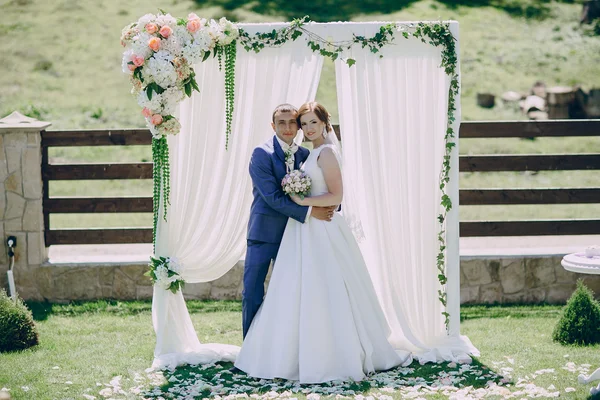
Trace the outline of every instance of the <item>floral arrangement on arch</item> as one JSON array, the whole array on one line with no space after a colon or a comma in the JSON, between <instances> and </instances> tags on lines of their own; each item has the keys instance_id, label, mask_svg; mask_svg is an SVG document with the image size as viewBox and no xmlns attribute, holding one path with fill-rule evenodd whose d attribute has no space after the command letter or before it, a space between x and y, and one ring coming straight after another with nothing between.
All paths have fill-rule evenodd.
<instances>
[{"instance_id":1,"label":"floral arrangement on arch","mask_svg":"<svg viewBox=\"0 0 600 400\"><path fill-rule=\"evenodd\" d=\"M191 96L193 90L199 91L192 65L205 60L212 54L221 56L218 50L230 44L239 37L239 30L234 24L224 18L218 21L201 18L192 12L186 19L176 18L162 11L158 15L146 14L136 22L123 28L120 42L126 49L123 55L122 67L124 72L131 76L132 92L135 96L154 138L159 139L179 132L181 127L179 122L173 115L177 105L186 95Z\"/></svg>"},{"instance_id":2,"label":"floral arrangement on arch","mask_svg":"<svg viewBox=\"0 0 600 400\"><path fill-rule=\"evenodd\" d=\"M146 274L151 280L154 285L158 285L161 289L169 290L174 294L185 286L185 282L182 278L180 274L182 270L183 266L176 257L160 257L156 258L152 257L149 265L150 269Z\"/></svg>"}]
</instances>

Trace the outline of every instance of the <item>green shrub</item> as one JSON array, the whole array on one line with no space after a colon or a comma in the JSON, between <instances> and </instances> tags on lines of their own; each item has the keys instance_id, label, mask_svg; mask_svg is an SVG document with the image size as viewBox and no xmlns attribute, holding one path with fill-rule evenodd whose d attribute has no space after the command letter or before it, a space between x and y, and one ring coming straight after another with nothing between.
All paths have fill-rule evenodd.
<instances>
[{"instance_id":1,"label":"green shrub","mask_svg":"<svg viewBox=\"0 0 600 400\"><path fill-rule=\"evenodd\" d=\"M23 303L19 298L16 302L9 298L4 290L0 290L0 352L4 352L22 350L34 346L38 344L38 334L31 312Z\"/></svg>"},{"instance_id":2,"label":"green shrub","mask_svg":"<svg viewBox=\"0 0 600 400\"><path fill-rule=\"evenodd\" d=\"M600 343L600 304L594 299L592 291L584 285L580 279L577 284L577 289L569 299L561 317L553 332L553 340L565 344L589 345L590 344Z\"/></svg>"}]
</instances>

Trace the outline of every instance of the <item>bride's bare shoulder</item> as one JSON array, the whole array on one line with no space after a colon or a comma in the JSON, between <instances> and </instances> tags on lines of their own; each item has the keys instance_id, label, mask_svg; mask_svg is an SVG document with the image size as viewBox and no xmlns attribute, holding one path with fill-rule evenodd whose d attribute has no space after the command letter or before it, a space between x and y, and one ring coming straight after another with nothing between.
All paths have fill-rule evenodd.
<instances>
[{"instance_id":1,"label":"bride's bare shoulder","mask_svg":"<svg viewBox=\"0 0 600 400\"><path fill-rule=\"evenodd\" d=\"M321 168L326 167L330 167L337 166L339 169L339 164L334 149L326 145L320 152L318 156L317 163Z\"/></svg>"}]
</instances>

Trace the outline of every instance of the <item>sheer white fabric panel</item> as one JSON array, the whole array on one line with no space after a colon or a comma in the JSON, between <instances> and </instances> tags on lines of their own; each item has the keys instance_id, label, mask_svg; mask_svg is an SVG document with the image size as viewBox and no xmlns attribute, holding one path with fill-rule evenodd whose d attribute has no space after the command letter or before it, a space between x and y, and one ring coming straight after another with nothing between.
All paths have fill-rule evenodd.
<instances>
[{"instance_id":1,"label":"sheer white fabric panel","mask_svg":"<svg viewBox=\"0 0 600 400\"><path fill-rule=\"evenodd\" d=\"M448 90L450 79L441 68L441 51L419 40L397 37L394 45L385 47L379 55L355 46L348 55L357 61L351 68L341 61L336 62L337 92L344 164L344 198L343 211L358 238L381 303L392 330L391 342L399 349L410 349L421 361L460 360L478 352L465 337L447 337L442 313L443 307L438 299L438 284L436 261L439 246L437 217L441 211L439 181L445 145L444 136L446 130ZM370 37L377 32L381 24L349 24L341 25L355 34Z\"/></svg>"},{"instance_id":2,"label":"sheer white fabric panel","mask_svg":"<svg viewBox=\"0 0 600 400\"><path fill-rule=\"evenodd\" d=\"M196 78L201 91L182 102L179 113L182 129L179 135L169 138L171 165L171 201L166 222L161 218L158 226L156 255L177 257L184 266L182 275L186 282L204 282L217 279L233 267L245 252L245 238L252 195L251 180L248 173L248 164L253 148L272 137L271 118L273 108L279 104L288 102L297 105L315 98L323 59L312 52L304 43L299 40L274 49L264 49L258 55L239 48L236 61L235 108L228 151L225 150L225 113L224 70L219 72L217 60L212 58L195 66ZM155 287L153 302L153 322L157 338L154 367L174 367L194 360L204 362L233 359L240 348L226 345L201 345L195 332L181 292L175 294ZM245 26L249 32L269 31L274 28L267 24Z\"/></svg>"}]
</instances>

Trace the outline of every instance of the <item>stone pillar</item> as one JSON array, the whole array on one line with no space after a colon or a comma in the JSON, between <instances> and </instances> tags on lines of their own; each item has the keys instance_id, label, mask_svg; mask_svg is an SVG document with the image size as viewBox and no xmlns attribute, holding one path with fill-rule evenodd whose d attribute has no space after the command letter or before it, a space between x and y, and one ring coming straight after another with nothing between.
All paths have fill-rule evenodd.
<instances>
[{"instance_id":1,"label":"stone pillar","mask_svg":"<svg viewBox=\"0 0 600 400\"><path fill-rule=\"evenodd\" d=\"M15 111L0 121L0 247L0 288L7 288L7 272L9 265L6 242L8 236L15 236L17 241L13 271L17 291L23 299L41 299L35 272L47 258L44 240L44 229L42 205L43 191L41 169L41 131L52 124L27 117Z\"/></svg>"}]
</instances>

